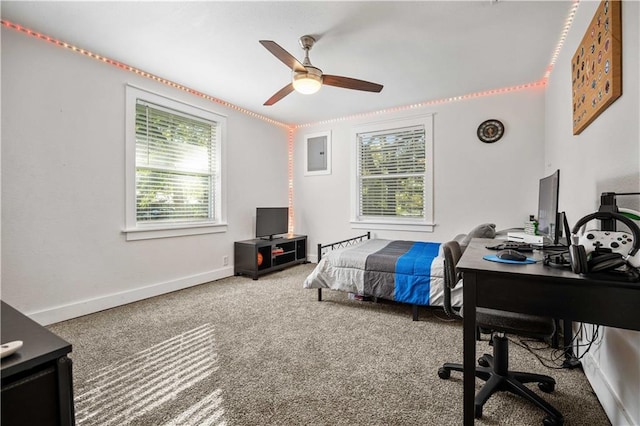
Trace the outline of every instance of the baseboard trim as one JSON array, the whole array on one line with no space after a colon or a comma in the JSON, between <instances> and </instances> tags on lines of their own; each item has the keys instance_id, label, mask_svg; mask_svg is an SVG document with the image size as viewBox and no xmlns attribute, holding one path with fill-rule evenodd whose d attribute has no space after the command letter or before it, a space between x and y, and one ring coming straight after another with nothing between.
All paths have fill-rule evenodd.
<instances>
[{"instance_id":1,"label":"baseboard trim","mask_svg":"<svg viewBox=\"0 0 640 426\"><path fill-rule=\"evenodd\" d=\"M152 297L191 287L197 285L225 278L233 275L233 267L227 267L215 270L200 274L184 277L177 280L159 283L126 291L103 296L92 299L80 301L35 312L27 313L28 317L42 325L47 325L90 314Z\"/></svg>"},{"instance_id":2,"label":"baseboard trim","mask_svg":"<svg viewBox=\"0 0 640 426\"><path fill-rule=\"evenodd\" d=\"M598 364L591 354L587 352L582 360L582 364L583 370L589 382L601 404L612 425L630 425L634 423L619 397L614 390Z\"/></svg>"}]
</instances>

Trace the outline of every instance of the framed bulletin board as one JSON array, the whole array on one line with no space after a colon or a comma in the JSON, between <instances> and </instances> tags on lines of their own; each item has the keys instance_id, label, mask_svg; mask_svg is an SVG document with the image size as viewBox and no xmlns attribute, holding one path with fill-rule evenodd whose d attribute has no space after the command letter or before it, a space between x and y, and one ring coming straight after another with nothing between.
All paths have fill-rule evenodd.
<instances>
[{"instance_id":1,"label":"framed bulletin board","mask_svg":"<svg viewBox=\"0 0 640 426\"><path fill-rule=\"evenodd\" d=\"M573 57L571 69L572 75L573 127L573 134L578 135L622 94L622 42L621 19L621 0L602 0L584 36Z\"/></svg>"}]
</instances>

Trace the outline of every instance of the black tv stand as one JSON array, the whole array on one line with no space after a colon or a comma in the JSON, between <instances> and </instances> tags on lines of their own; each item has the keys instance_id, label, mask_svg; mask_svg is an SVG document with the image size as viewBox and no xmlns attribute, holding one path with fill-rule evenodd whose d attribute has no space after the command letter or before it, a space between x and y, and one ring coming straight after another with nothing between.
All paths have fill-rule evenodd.
<instances>
[{"instance_id":1,"label":"black tv stand","mask_svg":"<svg viewBox=\"0 0 640 426\"><path fill-rule=\"evenodd\" d=\"M307 259L306 251L307 239L306 235L295 235L291 236L285 236L272 239L256 239L234 242L234 274L251 276L255 281L260 276L270 272L281 270L294 265L302 263L306 263Z\"/></svg>"}]
</instances>

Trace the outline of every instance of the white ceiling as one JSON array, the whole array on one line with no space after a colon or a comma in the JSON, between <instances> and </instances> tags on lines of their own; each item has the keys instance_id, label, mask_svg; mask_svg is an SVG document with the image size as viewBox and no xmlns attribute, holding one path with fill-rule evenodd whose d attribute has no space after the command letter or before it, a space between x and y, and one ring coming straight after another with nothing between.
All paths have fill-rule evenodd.
<instances>
[{"instance_id":1,"label":"white ceiling","mask_svg":"<svg viewBox=\"0 0 640 426\"><path fill-rule=\"evenodd\" d=\"M140 69L284 123L303 124L533 82L542 78L557 46L573 4L571 0L557 1L482 0L478 1L352 1L325 2L222 1L46 2L2 1L2 18L9 21ZM273 106L263 106L264 101L291 81L291 71L263 47L257 40L273 40L301 61L304 56L297 39L304 34L313 35L318 41L310 53L311 62L326 73L370 81L385 85L381 93L364 92L325 86L315 95L292 93Z\"/></svg>"}]
</instances>

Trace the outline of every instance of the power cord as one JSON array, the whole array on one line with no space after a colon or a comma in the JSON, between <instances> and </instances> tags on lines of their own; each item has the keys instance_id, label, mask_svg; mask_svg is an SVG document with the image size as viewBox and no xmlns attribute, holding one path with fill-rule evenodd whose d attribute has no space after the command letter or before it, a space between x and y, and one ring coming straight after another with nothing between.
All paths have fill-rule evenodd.
<instances>
[{"instance_id":1,"label":"power cord","mask_svg":"<svg viewBox=\"0 0 640 426\"><path fill-rule=\"evenodd\" d=\"M534 339L517 338L508 338L511 342L523 348L529 352L544 366L551 369L571 369L580 367L580 362L589 351L593 345L600 339L600 326L595 324L590 336L585 343L578 343L578 336L587 335L587 329L585 323L580 323L578 330L573 336L567 347L559 348L552 351L549 357L545 357L537 352L547 351L551 348L551 344ZM578 354L581 349L585 350L578 356L567 357L567 349L575 350ZM531 345L536 342L538 346Z\"/></svg>"},{"instance_id":2,"label":"power cord","mask_svg":"<svg viewBox=\"0 0 640 426\"><path fill-rule=\"evenodd\" d=\"M550 344L535 339L509 338L510 342L528 351L545 367L551 369L563 369L562 364L558 362L559 358L555 354L556 350L553 351L550 358L544 356L537 352L546 351L552 346ZM532 342L541 345L536 347L532 346Z\"/></svg>"},{"instance_id":3,"label":"power cord","mask_svg":"<svg viewBox=\"0 0 640 426\"><path fill-rule=\"evenodd\" d=\"M566 248L561 249L557 249L549 251L545 250L545 254L543 262L544 265L557 268L565 268L570 267L569 253Z\"/></svg>"}]
</instances>

